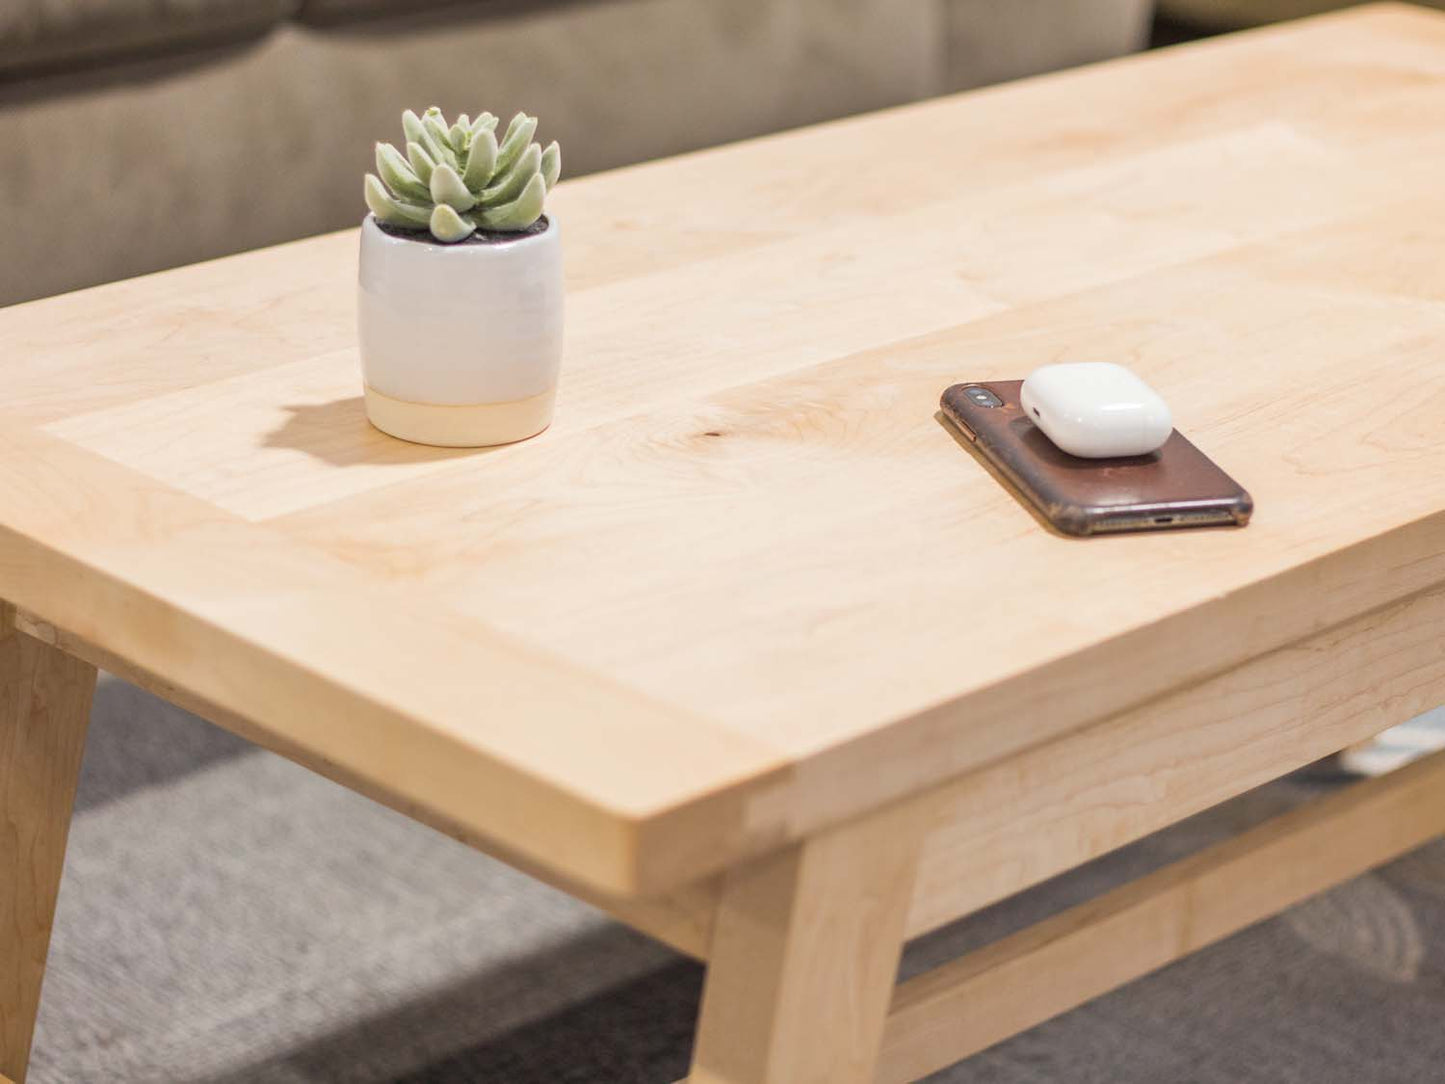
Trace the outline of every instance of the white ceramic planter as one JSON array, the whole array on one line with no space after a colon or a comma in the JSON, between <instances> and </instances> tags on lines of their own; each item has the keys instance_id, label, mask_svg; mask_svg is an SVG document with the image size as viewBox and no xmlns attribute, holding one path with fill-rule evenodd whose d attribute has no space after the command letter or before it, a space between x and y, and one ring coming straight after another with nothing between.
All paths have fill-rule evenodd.
<instances>
[{"instance_id":1,"label":"white ceramic planter","mask_svg":"<svg viewBox=\"0 0 1445 1084\"><path fill-rule=\"evenodd\" d=\"M560 229L554 218L542 232L511 240L450 245L388 234L368 215L361 228L358 311L360 352L368 417L377 428L402 439L432 445L463 447L509 443L537 434L551 422L562 349L563 295Z\"/></svg>"}]
</instances>

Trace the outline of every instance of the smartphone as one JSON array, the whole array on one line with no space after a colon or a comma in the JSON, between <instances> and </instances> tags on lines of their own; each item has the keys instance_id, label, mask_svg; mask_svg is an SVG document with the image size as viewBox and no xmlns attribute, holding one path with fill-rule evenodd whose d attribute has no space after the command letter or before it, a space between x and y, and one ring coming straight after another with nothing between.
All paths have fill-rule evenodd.
<instances>
[{"instance_id":1,"label":"smartphone","mask_svg":"<svg viewBox=\"0 0 1445 1084\"><path fill-rule=\"evenodd\" d=\"M993 381L954 385L943 392L941 412L980 458L1036 509L1047 522L1063 534L1075 536L1209 526L1244 526L1251 516L1253 501L1244 489L1176 429L1160 449L1147 455L1110 459L1081 459L1060 450L1028 419L1020 403L1021 381Z\"/></svg>"}]
</instances>

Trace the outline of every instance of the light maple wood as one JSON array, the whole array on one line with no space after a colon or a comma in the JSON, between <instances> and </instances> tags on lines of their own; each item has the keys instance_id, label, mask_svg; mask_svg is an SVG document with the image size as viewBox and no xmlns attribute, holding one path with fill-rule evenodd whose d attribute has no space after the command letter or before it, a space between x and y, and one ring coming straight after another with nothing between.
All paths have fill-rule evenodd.
<instances>
[{"instance_id":1,"label":"light maple wood","mask_svg":"<svg viewBox=\"0 0 1445 1084\"><path fill-rule=\"evenodd\" d=\"M536 441L483 453L444 452L391 442L364 424L351 328L355 237L341 234L0 312L0 593L219 710L304 763L339 772L593 890L617 896L655 896L1210 676L1443 580L1445 425L1433 387L1445 321L1437 253L1445 238L1445 110L1432 82L1445 56L1445 19L1389 6L1038 80L562 185L555 194L569 242L569 347L556 425ZM1017 376L1043 361L1080 355L1125 360L1168 397L1183 428L1252 490L1260 508L1249 530L1076 542L1050 536L959 451L932 416L941 387L961 377ZM917 150L906 200L885 146Z\"/></svg>"},{"instance_id":2,"label":"light maple wood","mask_svg":"<svg viewBox=\"0 0 1445 1084\"><path fill-rule=\"evenodd\" d=\"M695 954L713 956L700 1071L751 1079L862 1070L882 1023L881 974L904 932L925 930L1382 727L1439 697L1440 588L1445 584L1445 397L1439 392L1445 268L1445 17L1387 4L564 183L553 207L568 231L568 351L556 424L537 440L480 453L390 441L365 424L354 339L355 233L338 234L0 311L0 587L49 666L110 667L231 729L520 866ZM1255 494L1251 527L1078 542L1051 536L963 454L933 416L940 391L954 380L1014 377L1073 356L1124 360L1166 395L1181 427ZM876 888L896 860L918 869L916 892ZM870 883L882 936L857 945ZM842 1052L808 1047L842 1020ZM756 1040L736 1062L728 1038Z\"/></svg>"},{"instance_id":3,"label":"light maple wood","mask_svg":"<svg viewBox=\"0 0 1445 1084\"><path fill-rule=\"evenodd\" d=\"M872 1084L885 1016L894 985L924 826L915 803L825 833L753 865L738 868L726 877L715 926L690 1084Z\"/></svg>"},{"instance_id":4,"label":"light maple wood","mask_svg":"<svg viewBox=\"0 0 1445 1084\"><path fill-rule=\"evenodd\" d=\"M278 531L217 516L213 509L42 432L0 431L0 482L4 515L35 530L61 529L69 538L63 549L19 545L0 556L0 574L26 610L219 709L218 722L248 721L248 735L317 769L371 781L376 790L435 814L476 836L600 891L638 895L643 871L670 880L705 856L713 832L722 848L733 844L741 797L726 791L709 797L706 818L671 800L725 774L739 773L756 785L784 767L773 752L708 720L694 718L411 594L360 578L354 568L319 551L294 546ZM617 804L601 807L586 781L609 777ZM644 854L637 835L660 824L670 836ZM0 552L19 533L0 529ZM542 775L522 766L550 764Z\"/></svg>"},{"instance_id":5,"label":"light maple wood","mask_svg":"<svg viewBox=\"0 0 1445 1084\"><path fill-rule=\"evenodd\" d=\"M706 956L718 894L717 882L708 880L674 890L664 896L636 898L612 896L564 876L472 831L430 808L412 803L337 765L308 759L304 751L291 748L270 732L259 730L247 720L168 682L72 632L57 627L24 609L15 610L14 623L21 631L95 667L111 673L235 733L306 763L323 775L475 848L481 849L527 873L604 911L682 952L700 959Z\"/></svg>"},{"instance_id":6,"label":"light maple wood","mask_svg":"<svg viewBox=\"0 0 1445 1084\"><path fill-rule=\"evenodd\" d=\"M1445 754L1435 754L1387 776L1365 782L1296 809L1225 842L902 984L890 1012L878 1080L883 1084L910 1082L1219 940L1304 899L1422 845L1445 832Z\"/></svg>"},{"instance_id":7,"label":"light maple wood","mask_svg":"<svg viewBox=\"0 0 1445 1084\"><path fill-rule=\"evenodd\" d=\"M933 822L909 919L909 935L921 934L1275 778L1445 702L1445 591L1435 590L1372 612L1223 674L966 777L936 792Z\"/></svg>"},{"instance_id":8,"label":"light maple wood","mask_svg":"<svg viewBox=\"0 0 1445 1084\"><path fill-rule=\"evenodd\" d=\"M923 854L907 923L908 936L918 936L1394 725L1445 701L1445 591L1435 590L1380 608L1222 674L917 795L926 828ZM716 882L702 882L670 901L659 933L689 951L705 945L720 889Z\"/></svg>"},{"instance_id":9,"label":"light maple wood","mask_svg":"<svg viewBox=\"0 0 1445 1084\"><path fill-rule=\"evenodd\" d=\"M43 977L96 674L91 666L15 629L13 607L0 601L0 1072L18 1084L24 1084Z\"/></svg>"}]
</instances>

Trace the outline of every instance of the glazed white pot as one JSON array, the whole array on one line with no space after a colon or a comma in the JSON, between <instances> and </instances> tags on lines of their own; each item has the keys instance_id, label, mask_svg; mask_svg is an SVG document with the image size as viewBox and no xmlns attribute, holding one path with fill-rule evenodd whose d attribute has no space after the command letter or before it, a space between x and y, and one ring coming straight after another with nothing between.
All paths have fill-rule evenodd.
<instances>
[{"instance_id":1,"label":"glazed white pot","mask_svg":"<svg viewBox=\"0 0 1445 1084\"><path fill-rule=\"evenodd\" d=\"M361 227L358 311L360 352L368 418L377 428L401 439L431 445L467 447L509 443L540 433L551 421L562 351L563 295L560 229L554 218L542 232L507 240L448 244L386 233L369 214Z\"/></svg>"}]
</instances>

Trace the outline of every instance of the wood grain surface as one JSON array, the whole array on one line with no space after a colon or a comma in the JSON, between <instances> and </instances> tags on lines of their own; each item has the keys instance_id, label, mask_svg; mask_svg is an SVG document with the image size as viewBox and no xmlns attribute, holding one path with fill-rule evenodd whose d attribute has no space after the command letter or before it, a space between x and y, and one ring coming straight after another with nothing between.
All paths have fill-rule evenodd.
<instances>
[{"instance_id":1,"label":"wood grain surface","mask_svg":"<svg viewBox=\"0 0 1445 1084\"><path fill-rule=\"evenodd\" d=\"M17 630L12 607L0 601L0 872L0 1056L0 1079L24 1083L37 1012L96 675L94 667Z\"/></svg>"},{"instance_id":2,"label":"wood grain surface","mask_svg":"<svg viewBox=\"0 0 1445 1084\"><path fill-rule=\"evenodd\" d=\"M1445 832L1445 754L1438 753L1397 771L1308 803L1244 833L903 983L897 990L888 1020L878 1077L879 1084L906 1084L1211 944L1322 891L1413 850Z\"/></svg>"},{"instance_id":3,"label":"wood grain surface","mask_svg":"<svg viewBox=\"0 0 1445 1084\"><path fill-rule=\"evenodd\" d=\"M353 778L522 859L615 896L662 892L1194 683L1445 581L1445 17L1391 4L1129 59L562 184L554 195L568 258L568 344L557 423L535 441L485 452L442 451L394 442L366 426L354 342L355 235L353 231L0 310L0 595L179 690L301 762ZM1047 533L963 453L933 416L939 392L957 379L1014 377L1061 358L1122 360L1162 392L1184 431L1254 494L1251 527L1074 542Z\"/></svg>"},{"instance_id":4,"label":"wood grain surface","mask_svg":"<svg viewBox=\"0 0 1445 1084\"><path fill-rule=\"evenodd\" d=\"M921 810L912 802L829 831L727 875L718 909L689 1084L872 1084L895 983L924 826Z\"/></svg>"},{"instance_id":5,"label":"wood grain surface","mask_svg":"<svg viewBox=\"0 0 1445 1084\"><path fill-rule=\"evenodd\" d=\"M923 934L1221 802L1445 702L1445 588L1378 609L1225 673L1003 760L909 799L925 825L923 847L905 931L909 938ZM706 954L722 885L715 878L629 913L607 903L618 916L698 957Z\"/></svg>"}]
</instances>

